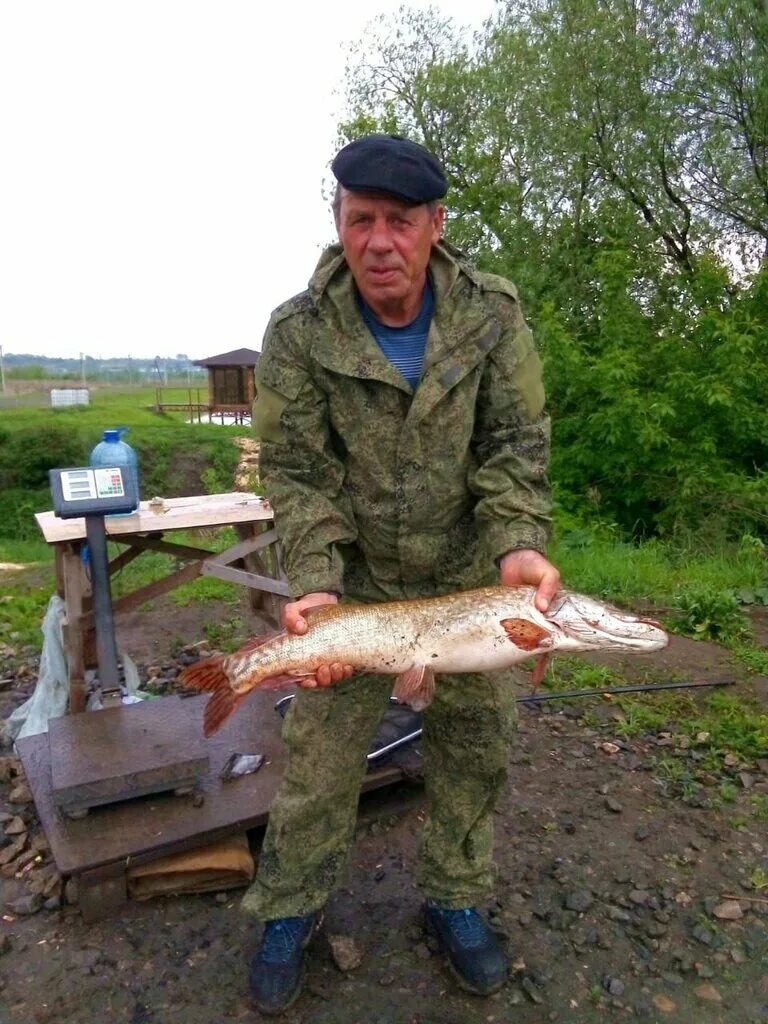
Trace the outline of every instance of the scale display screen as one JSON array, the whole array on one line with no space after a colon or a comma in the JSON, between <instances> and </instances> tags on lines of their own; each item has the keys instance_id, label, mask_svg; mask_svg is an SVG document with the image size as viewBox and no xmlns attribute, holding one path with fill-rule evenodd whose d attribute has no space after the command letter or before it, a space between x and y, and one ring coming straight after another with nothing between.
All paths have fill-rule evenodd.
<instances>
[{"instance_id":1,"label":"scale display screen","mask_svg":"<svg viewBox=\"0 0 768 1024\"><path fill-rule=\"evenodd\" d=\"M132 472L128 467L77 467L75 468L50 470L50 480L55 512L61 519L92 515L126 514L135 511L138 505L137 483Z\"/></svg>"},{"instance_id":2,"label":"scale display screen","mask_svg":"<svg viewBox=\"0 0 768 1024\"><path fill-rule=\"evenodd\" d=\"M96 469L78 469L61 471L61 482L64 501L91 500L101 498L124 497L125 493L121 471L117 468L100 468Z\"/></svg>"}]
</instances>

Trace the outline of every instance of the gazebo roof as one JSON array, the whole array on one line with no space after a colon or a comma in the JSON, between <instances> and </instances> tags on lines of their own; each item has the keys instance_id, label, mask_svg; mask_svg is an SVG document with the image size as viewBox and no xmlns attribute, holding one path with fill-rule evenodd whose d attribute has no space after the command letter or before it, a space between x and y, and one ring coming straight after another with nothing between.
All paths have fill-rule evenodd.
<instances>
[{"instance_id":1,"label":"gazebo roof","mask_svg":"<svg viewBox=\"0 0 768 1024\"><path fill-rule=\"evenodd\" d=\"M193 361L193 365L208 367L252 367L256 365L260 356L260 352L246 348L241 348L204 359Z\"/></svg>"}]
</instances>

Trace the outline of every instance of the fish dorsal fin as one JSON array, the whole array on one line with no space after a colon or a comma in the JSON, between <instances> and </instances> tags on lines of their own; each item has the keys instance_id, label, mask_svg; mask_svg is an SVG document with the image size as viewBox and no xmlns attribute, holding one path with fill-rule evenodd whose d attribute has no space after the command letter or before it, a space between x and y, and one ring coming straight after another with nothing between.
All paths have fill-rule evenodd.
<instances>
[{"instance_id":1,"label":"fish dorsal fin","mask_svg":"<svg viewBox=\"0 0 768 1024\"><path fill-rule=\"evenodd\" d=\"M287 630L280 630L265 634L253 637L248 640L238 649L237 654L243 654L248 653L274 640L288 636Z\"/></svg>"},{"instance_id":2,"label":"fish dorsal fin","mask_svg":"<svg viewBox=\"0 0 768 1024\"><path fill-rule=\"evenodd\" d=\"M434 671L422 665L419 665L405 671L397 676L394 683L393 694L400 703L407 704L416 711L421 711L431 703L434 695L435 683Z\"/></svg>"},{"instance_id":3,"label":"fish dorsal fin","mask_svg":"<svg viewBox=\"0 0 768 1024\"><path fill-rule=\"evenodd\" d=\"M526 651L534 651L538 649L551 647L553 643L553 637L550 632L527 619L517 618L507 618L500 621L510 641L519 648Z\"/></svg>"}]
</instances>

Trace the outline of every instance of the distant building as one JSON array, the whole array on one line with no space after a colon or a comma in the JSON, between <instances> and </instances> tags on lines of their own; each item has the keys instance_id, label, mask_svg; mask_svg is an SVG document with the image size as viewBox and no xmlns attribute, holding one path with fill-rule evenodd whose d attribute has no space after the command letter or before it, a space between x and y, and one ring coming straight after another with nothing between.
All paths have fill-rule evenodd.
<instances>
[{"instance_id":1,"label":"distant building","mask_svg":"<svg viewBox=\"0 0 768 1024\"><path fill-rule=\"evenodd\" d=\"M192 363L208 370L208 400L210 415L233 416L238 423L250 417L255 394L254 370L261 352L245 348L235 350L201 360L197 360Z\"/></svg>"}]
</instances>

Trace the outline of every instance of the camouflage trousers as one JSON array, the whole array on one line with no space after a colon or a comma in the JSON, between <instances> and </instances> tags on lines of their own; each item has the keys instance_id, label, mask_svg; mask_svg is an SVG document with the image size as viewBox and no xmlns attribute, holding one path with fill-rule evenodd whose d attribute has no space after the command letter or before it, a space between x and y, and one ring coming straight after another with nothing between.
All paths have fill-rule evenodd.
<instances>
[{"instance_id":1,"label":"camouflage trousers","mask_svg":"<svg viewBox=\"0 0 768 1024\"><path fill-rule=\"evenodd\" d=\"M351 679L324 691L299 691L284 721L283 737L289 752L289 762L270 813L256 878L243 900L243 910L264 920L306 914L320 908L341 879L354 833L359 792L366 768L365 758L390 697L393 678L369 675ZM493 879L493 812L506 781L509 749L516 718L512 674L499 672L487 675L438 676L434 702L424 711L422 744L428 812L421 840L417 879L426 897L455 909L473 905L487 896Z\"/></svg>"}]
</instances>

